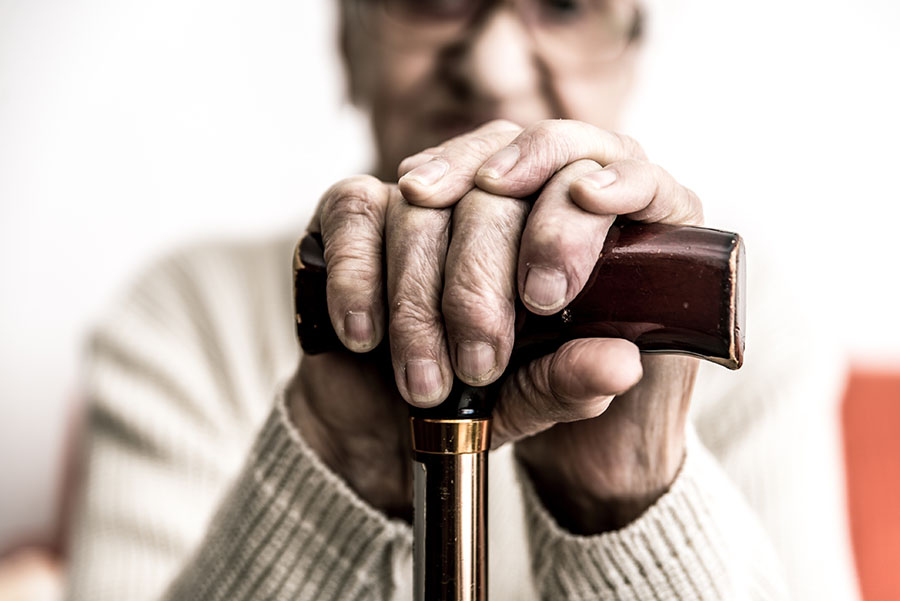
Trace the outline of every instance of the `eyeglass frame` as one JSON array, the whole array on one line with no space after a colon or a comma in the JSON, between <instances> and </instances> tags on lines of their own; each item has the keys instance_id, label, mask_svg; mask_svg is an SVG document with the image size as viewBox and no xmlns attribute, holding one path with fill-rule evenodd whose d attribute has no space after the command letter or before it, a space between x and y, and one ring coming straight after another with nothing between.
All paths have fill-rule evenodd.
<instances>
[{"instance_id":1,"label":"eyeglass frame","mask_svg":"<svg viewBox=\"0 0 900 601\"><path fill-rule=\"evenodd\" d=\"M617 53L603 59L587 60L586 62L592 64L602 64L611 63L618 59L627 49L644 35L645 19L644 12L639 1L635 1L633 14L630 27L627 28L622 47ZM467 17L468 24L476 23L484 19L490 11L505 4L517 4L510 0L488 0L481 2L479 7L472 11L471 16ZM373 37L381 37L365 25L367 19L363 12L366 4L373 5L373 0L343 0L344 4L352 7L364 31L368 32ZM394 47L403 52L413 52L413 47L399 45ZM430 44L420 43L415 48L421 48ZM530 37L534 42L534 34L529 32ZM437 45L440 43L433 41L431 45Z\"/></svg>"}]
</instances>

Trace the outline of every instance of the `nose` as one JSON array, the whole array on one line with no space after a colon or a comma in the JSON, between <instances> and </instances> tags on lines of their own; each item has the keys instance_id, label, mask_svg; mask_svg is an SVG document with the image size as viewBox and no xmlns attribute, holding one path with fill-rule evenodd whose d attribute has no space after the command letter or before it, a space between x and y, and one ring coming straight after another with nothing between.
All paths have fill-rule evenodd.
<instances>
[{"instance_id":1,"label":"nose","mask_svg":"<svg viewBox=\"0 0 900 601\"><path fill-rule=\"evenodd\" d=\"M492 104L501 104L534 94L539 85L540 73L531 38L520 19L508 5L503 3L496 9L491 11L475 24L455 50L454 72L474 96Z\"/></svg>"}]
</instances>

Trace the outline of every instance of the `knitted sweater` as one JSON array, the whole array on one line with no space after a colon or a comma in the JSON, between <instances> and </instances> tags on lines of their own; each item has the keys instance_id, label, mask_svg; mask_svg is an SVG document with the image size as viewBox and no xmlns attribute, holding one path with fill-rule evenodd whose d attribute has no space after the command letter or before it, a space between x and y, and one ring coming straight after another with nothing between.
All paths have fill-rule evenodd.
<instances>
[{"instance_id":1,"label":"knitted sweater","mask_svg":"<svg viewBox=\"0 0 900 601\"><path fill-rule=\"evenodd\" d=\"M73 530L69 593L71 601L207 601L411 599L411 527L386 517L357 496L304 442L287 417L282 388L300 358L294 336L290 283L291 240L197 247L161 262L140 280L97 329L91 343L85 386L89 401L84 483ZM490 591L492 599L856 599L855 584L848 555L837 410L843 371L839 357L815 335L776 282L758 282L751 262L747 362L738 373L703 364L695 390L686 460L670 490L642 515L622 529L596 536L577 536L562 530L545 510L507 447L492 453L490 477Z\"/></svg>"}]
</instances>

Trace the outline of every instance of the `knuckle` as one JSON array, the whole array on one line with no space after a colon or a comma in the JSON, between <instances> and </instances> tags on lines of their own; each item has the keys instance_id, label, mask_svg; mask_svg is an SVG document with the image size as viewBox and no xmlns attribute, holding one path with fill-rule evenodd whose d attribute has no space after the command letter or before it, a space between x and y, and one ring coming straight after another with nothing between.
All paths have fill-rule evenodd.
<instances>
[{"instance_id":1,"label":"knuckle","mask_svg":"<svg viewBox=\"0 0 900 601\"><path fill-rule=\"evenodd\" d=\"M593 254L594 246L600 246L603 242L596 236L588 236L588 232L574 224L562 215L556 214L546 214L542 216L540 227L529 229L527 237L523 242L523 247L527 247L526 255L531 263L552 265L564 270L570 282L577 274L575 267L583 262Z\"/></svg>"},{"instance_id":2,"label":"knuckle","mask_svg":"<svg viewBox=\"0 0 900 601\"><path fill-rule=\"evenodd\" d=\"M427 304L404 299L405 300L395 300L392 306L389 327L389 335L398 342L405 340L412 342L424 340L429 335L433 335L442 328L443 322L441 315L431 309Z\"/></svg>"},{"instance_id":3,"label":"knuckle","mask_svg":"<svg viewBox=\"0 0 900 601\"><path fill-rule=\"evenodd\" d=\"M698 195L692 190L686 187L684 188L688 204L686 222L690 224L701 225L704 223L704 211L702 202Z\"/></svg>"},{"instance_id":4,"label":"knuckle","mask_svg":"<svg viewBox=\"0 0 900 601\"><path fill-rule=\"evenodd\" d=\"M567 245L568 239L566 232L571 230L573 224L563 213L556 211L541 211L539 227L529 227L524 244L542 254L548 254L549 249L561 248Z\"/></svg>"},{"instance_id":5,"label":"knuckle","mask_svg":"<svg viewBox=\"0 0 900 601\"><path fill-rule=\"evenodd\" d=\"M571 421L567 418L571 415L572 400L560 393L554 383L554 366L557 362L555 355L550 361L549 367L543 363L533 363L529 370L529 378L531 385L532 393L529 397L529 401L533 413L539 413L547 416L547 418L555 422Z\"/></svg>"},{"instance_id":6,"label":"knuckle","mask_svg":"<svg viewBox=\"0 0 900 601\"><path fill-rule=\"evenodd\" d=\"M641 221L656 222L666 221L672 218L673 211L677 210L677 202L673 202L672 193L674 189L674 181L668 173L657 164L634 160L631 164L635 166L634 173L646 173L647 189L645 206L634 213L633 217Z\"/></svg>"},{"instance_id":7,"label":"knuckle","mask_svg":"<svg viewBox=\"0 0 900 601\"><path fill-rule=\"evenodd\" d=\"M379 261L380 257L364 248L357 248L341 247L332 250L326 259L328 266L326 283L330 286L336 286L340 288L359 289L370 289L380 286L380 273L376 267Z\"/></svg>"},{"instance_id":8,"label":"knuckle","mask_svg":"<svg viewBox=\"0 0 900 601\"><path fill-rule=\"evenodd\" d=\"M625 156L637 158L639 160L647 160L647 155L638 141L629 135L616 132L612 132L615 137L617 137L625 152Z\"/></svg>"},{"instance_id":9,"label":"knuckle","mask_svg":"<svg viewBox=\"0 0 900 601\"><path fill-rule=\"evenodd\" d=\"M539 121L532 126L528 132L528 145L531 153L535 154L538 159L543 159L562 163L567 160L571 153L571 147L573 143L570 136L565 135L566 128L570 126L571 122L556 119Z\"/></svg>"},{"instance_id":10,"label":"knuckle","mask_svg":"<svg viewBox=\"0 0 900 601\"><path fill-rule=\"evenodd\" d=\"M527 422L523 419L521 415L503 405L498 405L495 409L493 417L492 432L492 448L497 448L500 444L504 444L517 441L526 437L533 433L533 429L528 427Z\"/></svg>"},{"instance_id":11,"label":"knuckle","mask_svg":"<svg viewBox=\"0 0 900 601\"><path fill-rule=\"evenodd\" d=\"M333 217L327 221L323 219L324 258L330 278L333 274L341 274L350 271L358 274L364 284L376 277L381 259L381 242L382 238L380 229L360 227L357 219L339 219ZM362 209L354 210L364 210L367 216L369 211ZM360 213L345 213L356 215Z\"/></svg>"},{"instance_id":12,"label":"knuckle","mask_svg":"<svg viewBox=\"0 0 900 601\"><path fill-rule=\"evenodd\" d=\"M478 223L486 223L497 228L501 228L500 234L506 239L519 228L530 207L529 203L522 200L498 196L476 188L468 192L458 201L456 209L453 213L454 225L466 221L472 221Z\"/></svg>"},{"instance_id":13,"label":"knuckle","mask_svg":"<svg viewBox=\"0 0 900 601\"><path fill-rule=\"evenodd\" d=\"M374 190L380 189L384 184L372 175L360 174L343 179L334 184L326 193L326 197L335 196L358 195L364 195Z\"/></svg>"},{"instance_id":14,"label":"knuckle","mask_svg":"<svg viewBox=\"0 0 900 601\"><path fill-rule=\"evenodd\" d=\"M494 279L496 274L503 271L505 266L514 264L518 254L520 240L529 207L526 202L507 199L499 199L483 193L470 193L460 201L453 215L453 235L460 255L464 257L466 269L460 269L459 273L473 272L487 280Z\"/></svg>"},{"instance_id":15,"label":"knuckle","mask_svg":"<svg viewBox=\"0 0 900 601\"><path fill-rule=\"evenodd\" d=\"M535 361L525 368L517 370L506 380L502 396L506 402L498 404L494 422L494 431L501 439L515 440L531 434L543 424L552 418L547 412L540 400L543 396L540 392L541 385L539 381L542 377L539 365L542 361Z\"/></svg>"},{"instance_id":16,"label":"knuckle","mask_svg":"<svg viewBox=\"0 0 900 601\"><path fill-rule=\"evenodd\" d=\"M515 213L511 214L510 210L515 208L515 204L493 196L480 190L476 189L466 194L457 204L452 216L454 233L455 238L462 240L468 245L472 244L481 246L485 250L491 250L490 246L497 246L498 240L509 240L518 232L515 228L520 220L514 219Z\"/></svg>"},{"instance_id":17,"label":"knuckle","mask_svg":"<svg viewBox=\"0 0 900 601\"><path fill-rule=\"evenodd\" d=\"M495 339L506 333L509 327L509 319L507 315L510 311L512 299L480 284L475 284L475 277L459 277L445 288L442 300L442 312L449 325L462 326L469 331L480 331Z\"/></svg>"},{"instance_id":18,"label":"knuckle","mask_svg":"<svg viewBox=\"0 0 900 601\"><path fill-rule=\"evenodd\" d=\"M350 193L346 195L334 197L323 212L322 219L323 227L330 230L350 227L348 222L360 223L360 221L374 226L379 225L383 218L382 208L370 196Z\"/></svg>"},{"instance_id":19,"label":"knuckle","mask_svg":"<svg viewBox=\"0 0 900 601\"><path fill-rule=\"evenodd\" d=\"M383 213L383 182L371 176L363 175L346 179L336 184L326 192L322 215L323 224L335 218L361 217L371 221L376 221Z\"/></svg>"},{"instance_id":20,"label":"knuckle","mask_svg":"<svg viewBox=\"0 0 900 601\"><path fill-rule=\"evenodd\" d=\"M703 210L702 203L696 193L678 183L676 179L667 171L658 165L647 163L652 171L656 189L649 205L638 213L639 218L646 221L698 225L703 223Z\"/></svg>"},{"instance_id":21,"label":"knuckle","mask_svg":"<svg viewBox=\"0 0 900 601\"><path fill-rule=\"evenodd\" d=\"M567 353L561 361L560 355L554 356L547 373L545 395L548 409L557 421L575 421L595 417L598 413L598 399L577 397L561 390L561 382L570 377L569 373L570 369Z\"/></svg>"},{"instance_id":22,"label":"knuckle","mask_svg":"<svg viewBox=\"0 0 900 601\"><path fill-rule=\"evenodd\" d=\"M441 239L446 236L450 215L449 210L424 207L418 207L406 204L404 200L404 205L398 208L391 216L390 230L393 239L401 238L405 240L411 239L416 240L418 246L433 247L435 241Z\"/></svg>"},{"instance_id":23,"label":"knuckle","mask_svg":"<svg viewBox=\"0 0 900 601\"><path fill-rule=\"evenodd\" d=\"M458 157L468 157L477 158L483 161L502 148L505 144L506 140L499 137L495 133L489 132L480 132L480 134L474 134L460 139L454 150L454 154Z\"/></svg>"},{"instance_id":24,"label":"knuckle","mask_svg":"<svg viewBox=\"0 0 900 601\"><path fill-rule=\"evenodd\" d=\"M388 277L394 290L393 295L399 299L413 299L417 302L428 301L433 308L439 306L438 294L448 235L449 211L442 209L434 209L414 207L402 205L392 212L386 237Z\"/></svg>"},{"instance_id":25,"label":"knuckle","mask_svg":"<svg viewBox=\"0 0 900 601\"><path fill-rule=\"evenodd\" d=\"M502 438L513 440L542 430L555 423L576 421L595 417L603 412L608 406L613 398L608 396L577 398L561 390L562 375L561 370L567 369L566 353L558 353L532 362L509 377L504 385L503 396L515 401L498 404L495 422L495 432L500 432Z\"/></svg>"},{"instance_id":26,"label":"knuckle","mask_svg":"<svg viewBox=\"0 0 900 601\"><path fill-rule=\"evenodd\" d=\"M454 241L467 260L472 262L471 269L489 281L498 281L495 274L504 272L505 266L514 266L517 260L523 231L531 207L527 201L498 197L478 190L474 190L462 198L453 213L453 231Z\"/></svg>"},{"instance_id":27,"label":"knuckle","mask_svg":"<svg viewBox=\"0 0 900 601\"><path fill-rule=\"evenodd\" d=\"M485 191L476 188L466 193L458 202L456 209L453 214L454 221L457 222L470 216L474 213L482 214L491 210L492 205L496 205L500 203L492 202L498 198Z\"/></svg>"},{"instance_id":28,"label":"knuckle","mask_svg":"<svg viewBox=\"0 0 900 601\"><path fill-rule=\"evenodd\" d=\"M526 130L525 134L532 145L540 146L545 145L556 138L556 130L558 122L554 120L542 120L534 124Z\"/></svg>"}]
</instances>

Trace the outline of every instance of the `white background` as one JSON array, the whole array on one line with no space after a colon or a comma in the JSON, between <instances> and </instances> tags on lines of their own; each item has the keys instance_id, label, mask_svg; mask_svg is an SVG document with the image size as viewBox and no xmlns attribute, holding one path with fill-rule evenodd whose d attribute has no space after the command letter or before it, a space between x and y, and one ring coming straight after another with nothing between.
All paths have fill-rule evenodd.
<instances>
[{"instance_id":1,"label":"white background","mask_svg":"<svg viewBox=\"0 0 900 601\"><path fill-rule=\"evenodd\" d=\"M19 539L50 536L66 423L78 393L78 359L85 331L133 274L160 253L197 236L248 236L300 226L321 190L340 177L364 170L371 152L363 119L343 102L341 79L333 49L333 0L0 0L0 550ZM742 231L751 250L764 248L795 273L797 294L807 298L856 363L900 366L900 279L898 167L900 138L900 4L894 0L759 0L750 3L715 0L655 0L647 60L626 131L639 139L652 157L705 198L708 224Z\"/></svg>"}]
</instances>

